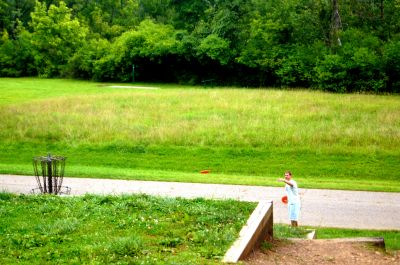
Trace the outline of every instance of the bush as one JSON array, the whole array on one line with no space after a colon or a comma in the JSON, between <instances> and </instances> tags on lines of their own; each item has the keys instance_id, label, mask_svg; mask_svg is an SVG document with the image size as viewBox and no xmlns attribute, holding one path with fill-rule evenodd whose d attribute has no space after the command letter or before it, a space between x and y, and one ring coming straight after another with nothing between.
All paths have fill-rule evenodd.
<instances>
[{"instance_id":1,"label":"bush","mask_svg":"<svg viewBox=\"0 0 400 265\"><path fill-rule=\"evenodd\" d=\"M31 52L32 48L30 42L31 34L23 29L14 41L8 38L8 34L4 32L2 39L0 47L0 76L9 77L14 77L29 76L37 74L34 67L34 58Z\"/></svg>"},{"instance_id":2,"label":"bush","mask_svg":"<svg viewBox=\"0 0 400 265\"><path fill-rule=\"evenodd\" d=\"M343 59L340 55L334 54L329 54L324 56L322 60L318 61L314 69L315 73L316 73L314 77L314 82L319 89L335 92L340 92L342 93L347 91L348 84L347 75L347 70L346 65Z\"/></svg>"},{"instance_id":3,"label":"bush","mask_svg":"<svg viewBox=\"0 0 400 265\"><path fill-rule=\"evenodd\" d=\"M366 91L383 92L386 88L387 78L382 68L381 41L376 37L355 29L351 29L341 34L341 41L343 46L336 47L332 54L325 55L324 58L317 63L314 69L316 73L314 80L314 85L324 90L336 92L347 92Z\"/></svg>"},{"instance_id":4,"label":"bush","mask_svg":"<svg viewBox=\"0 0 400 265\"><path fill-rule=\"evenodd\" d=\"M94 77L96 72L94 68L95 66L95 62L102 57L105 56L110 49L110 44L107 40L103 39L92 39L86 43L72 56L68 62L65 72L63 72L63 76L86 79L90 79Z\"/></svg>"},{"instance_id":5,"label":"bush","mask_svg":"<svg viewBox=\"0 0 400 265\"><path fill-rule=\"evenodd\" d=\"M276 75L278 76L280 84L284 86L292 86L309 87L312 82L314 74L314 68L318 59L318 58L322 58L325 51L323 44L319 42L315 42L312 46L294 46L287 57L283 58L280 66L276 71Z\"/></svg>"},{"instance_id":6,"label":"bush","mask_svg":"<svg viewBox=\"0 0 400 265\"><path fill-rule=\"evenodd\" d=\"M72 19L72 10L62 1L59 2L59 6L51 5L47 8L46 3L42 3L38 1L35 6L35 10L31 14L32 20L30 24L33 31L31 41L35 64L38 74L43 77L49 77L60 76L67 68L67 62L79 48L83 46L86 39L88 28L84 26L76 19Z\"/></svg>"},{"instance_id":7,"label":"bush","mask_svg":"<svg viewBox=\"0 0 400 265\"><path fill-rule=\"evenodd\" d=\"M384 90L386 85L386 79L381 71L380 60L377 55L373 50L366 48L362 47L357 49L347 63L349 75L348 78L352 88L348 88L349 91L369 91L380 92Z\"/></svg>"},{"instance_id":8,"label":"bush","mask_svg":"<svg viewBox=\"0 0 400 265\"><path fill-rule=\"evenodd\" d=\"M176 30L172 27L167 25L157 24L149 20L144 20L136 30L127 31L119 37L112 43L108 53L94 62L94 78L97 80L108 80L129 81L132 77L132 65L139 67L139 74L146 75L143 71L150 70L151 72L150 76L156 74L160 73L154 69L159 65L164 65L164 68L168 69L168 58L172 58L178 55L181 50L181 43L177 38L181 32ZM153 67L146 67L149 65Z\"/></svg>"},{"instance_id":9,"label":"bush","mask_svg":"<svg viewBox=\"0 0 400 265\"><path fill-rule=\"evenodd\" d=\"M400 41L394 41L396 42L391 42L387 43L384 47L383 57L385 73L387 75L388 79L388 91L398 93L400 93Z\"/></svg>"},{"instance_id":10,"label":"bush","mask_svg":"<svg viewBox=\"0 0 400 265\"><path fill-rule=\"evenodd\" d=\"M341 35L343 46L338 51L345 59L347 70L349 74L347 77L349 85L347 89L348 92L357 91L370 91L379 92L384 90L386 85L386 79L382 71L381 54L381 50L382 42L375 36L356 29L350 29L342 33Z\"/></svg>"},{"instance_id":11,"label":"bush","mask_svg":"<svg viewBox=\"0 0 400 265\"><path fill-rule=\"evenodd\" d=\"M215 34L210 34L200 42L200 44L197 48L197 55L201 57L202 56L207 56L212 59L216 61L220 62L221 65L227 65L230 60L230 47L229 41L225 40L226 39L221 38Z\"/></svg>"}]
</instances>

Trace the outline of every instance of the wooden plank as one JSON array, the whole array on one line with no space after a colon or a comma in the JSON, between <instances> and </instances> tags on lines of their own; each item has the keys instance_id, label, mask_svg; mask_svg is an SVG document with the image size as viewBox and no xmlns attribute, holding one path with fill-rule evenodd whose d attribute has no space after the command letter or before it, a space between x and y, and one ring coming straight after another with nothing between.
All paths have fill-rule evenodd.
<instances>
[{"instance_id":1,"label":"wooden plank","mask_svg":"<svg viewBox=\"0 0 400 265\"><path fill-rule=\"evenodd\" d=\"M256 208L251 215L248 220L245 226L241 230L238 238L231 247L226 253L223 259L223 262L228 263L235 263L245 258L255 249L259 247L264 240L273 238L273 202L264 201L260 201Z\"/></svg>"}]
</instances>

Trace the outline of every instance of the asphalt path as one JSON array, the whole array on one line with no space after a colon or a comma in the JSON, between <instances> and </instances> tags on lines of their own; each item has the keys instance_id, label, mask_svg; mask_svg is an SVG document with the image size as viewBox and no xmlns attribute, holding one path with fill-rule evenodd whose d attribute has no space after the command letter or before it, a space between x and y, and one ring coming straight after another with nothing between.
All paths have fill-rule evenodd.
<instances>
[{"instance_id":1,"label":"asphalt path","mask_svg":"<svg viewBox=\"0 0 400 265\"><path fill-rule=\"evenodd\" d=\"M400 193L374 192L353 191L310 189L302 189L299 182L302 207L299 224L313 226L370 229L400 230ZM139 193L167 197L226 199L256 202L262 200L273 201L274 223L289 223L286 205L281 202L281 198L285 193L284 188L236 185L209 184L189 183L121 180L86 178L64 178L63 185L71 188L70 195L97 194L114 194L112 195ZM0 175L0 191L28 194L37 187L36 178L32 176Z\"/></svg>"}]
</instances>

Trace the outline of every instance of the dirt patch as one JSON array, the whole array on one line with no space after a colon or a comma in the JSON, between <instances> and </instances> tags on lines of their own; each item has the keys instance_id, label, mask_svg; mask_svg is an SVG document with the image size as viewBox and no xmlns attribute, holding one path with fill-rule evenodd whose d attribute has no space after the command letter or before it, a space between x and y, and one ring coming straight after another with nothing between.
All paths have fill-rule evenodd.
<instances>
[{"instance_id":1,"label":"dirt patch","mask_svg":"<svg viewBox=\"0 0 400 265\"><path fill-rule=\"evenodd\" d=\"M365 243L338 242L327 240L301 240L295 241L275 240L263 250L253 253L243 264L250 265L273 264L298 265L309 264L330 265L334 264L349 265L362 264L387 265L400 264L400 257L399 253L395 254L390 254L384 251L384 249Z\"/></svg>"}]
</instances>

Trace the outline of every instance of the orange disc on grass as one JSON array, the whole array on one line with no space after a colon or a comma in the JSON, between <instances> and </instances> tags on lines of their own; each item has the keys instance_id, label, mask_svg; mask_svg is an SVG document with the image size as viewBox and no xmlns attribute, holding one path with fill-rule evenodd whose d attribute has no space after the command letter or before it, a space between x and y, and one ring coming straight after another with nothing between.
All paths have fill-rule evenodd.
<instances>
[{"instance_id":1,"label":"orange disc on grass","mask_svg":"<svg viewBox=\"0 0 400 265\"><path fill-rule=\"evenodd\" d=\"M288 203L288 199L287 196L283 196L281 200L284 204L287 204Z\"/></svg>"},{"instance_id":2,"label":"orange disc on grass","mask_svg":"<svg viewBox=\"0 0 400 265\"><path fill-rule=\"evenodd\" d=\"M199 172L202 174L206 174L210 173L210 170L203 170Z\"/></svg>"}]
</instances>

